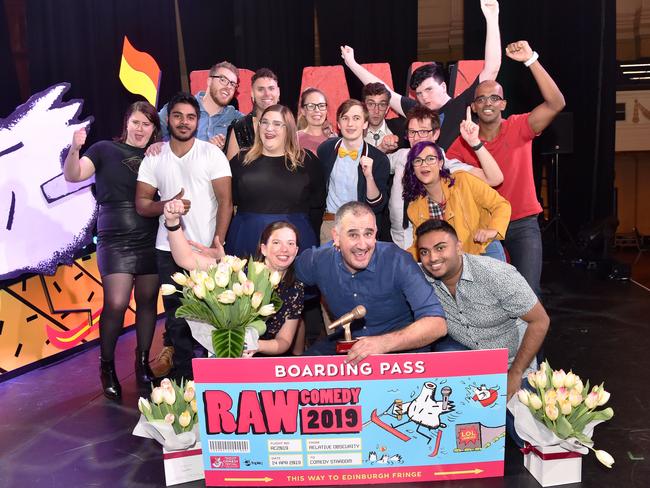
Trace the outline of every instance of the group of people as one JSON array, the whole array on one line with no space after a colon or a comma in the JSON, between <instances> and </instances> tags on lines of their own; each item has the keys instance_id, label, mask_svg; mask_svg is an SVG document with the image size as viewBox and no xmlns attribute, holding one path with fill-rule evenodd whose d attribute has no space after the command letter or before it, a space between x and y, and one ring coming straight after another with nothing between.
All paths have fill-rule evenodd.
<instances>
[{"instance_id":1,"label":"group of people","mask_svg":"<svg viewBox=\"0 0 650 488\"><path fill-rule=\"evenodd\" d=\"M431 62L414 71L409 82L417 100L396 93L356 62L352 47L341 46L343 63L364 83L363 100L348 99L337 108L335 121L327 121L327 95L314 87L302 92L296 116L280 102L278 79L270 69L259 69L251 79L253 110L245 116L231 105L239 82L238 68L225 61L211 67L206 89L194 95L179 92L158 113L147 102L137 102L127 109L121 138L94 144L81 156L86 131L76 131L63 169L66 179L77 182L95 175L99 207L97 255L104 286L104 307L100 321L101 356L100 373L104 394L116 400L122 394L115 369L114 351L133 286L137 310L136 379L144 384L155 378L148 362L155 322L158 283L174 284L170 276L183 269L206 268L228 254L260 259L284 276L278 290L284 305L269 321L255 354L334 354L337 334L327 335L323 323L364 304L367 316L352 323L353 336L358 339L347 354L353 364L372 354L402 351L440 351L504 347L509 353L508 396L520 388L525 371L533 363L550 322L540 301L541 239L537 218L540 211L532 175L532 141L564 107L564 97L526 40L507 45L506 57L525 65L533 75L544 101L528 113L501 117L506 105L502 87L495 81L502 63L497 1L480 0L487 25L484 68L474 82L456 98L449 96L441 67ZM196 348L188 324L174 315L181 302L175 294L162 297L166 314L164 348L158 359L170 366L177 377L192 378L191 360ZM402 117L386 120L389 107Z\"/></svg>"}]
</instances>

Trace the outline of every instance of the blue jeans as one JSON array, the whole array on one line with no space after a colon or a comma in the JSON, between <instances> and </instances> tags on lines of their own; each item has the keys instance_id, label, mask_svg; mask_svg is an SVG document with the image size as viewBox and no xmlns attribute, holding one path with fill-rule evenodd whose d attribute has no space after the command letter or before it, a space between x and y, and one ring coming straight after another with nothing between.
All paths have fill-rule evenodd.
<instances>
[{"instance_id":1,"label":"blue jeans","mask_svg":"<svg viewBox=\"0 0 650 488\"><path fill-rule=\"evenodd\" d=\"M540 229L536 215L515 220L510 222L503 244L509 253L511 263L526 280L538 297L541 295L540 281L542 266L542 242Z\"/></svg>"},{"instance_id":2,"label":"blue jeans","mask_svg":"<svg viewBox=\"0 0 650 488\"><path fill-rule=\"evenodd\" d=\"M481 255L490 257L501 261L506 262L506 256L501 242L495 239L486 247L485 252Z\"/></svg>"}]
</instances>

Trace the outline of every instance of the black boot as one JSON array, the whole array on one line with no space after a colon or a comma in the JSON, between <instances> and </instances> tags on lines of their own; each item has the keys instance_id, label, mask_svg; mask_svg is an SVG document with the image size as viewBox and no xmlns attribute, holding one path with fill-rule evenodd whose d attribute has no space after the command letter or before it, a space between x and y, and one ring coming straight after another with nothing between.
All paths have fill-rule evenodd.
<instances>
[{"instance_id":1,"label":"black boot","mask_svg":"<svg viewBox=\"0 0 650 488\"><path fill-rule=\"evenodd\" d=\"M150 367L149 362L149 350L143 351L139 349L136 349L135 370L136 381L140 384L149 384L156 378Z\"/></svg>"},{"instance_id":2,"label":"black boot","mask_svg":"<svg viewBox=\"0 0 650 488\"><path fill-rule=\"evenodd\" d=\"M114 360L104 360L100 358L100 377L103 389L103 393L108 399L115 400L121 399L121 388L116 374Z\"/></svg>"}]
</instances>

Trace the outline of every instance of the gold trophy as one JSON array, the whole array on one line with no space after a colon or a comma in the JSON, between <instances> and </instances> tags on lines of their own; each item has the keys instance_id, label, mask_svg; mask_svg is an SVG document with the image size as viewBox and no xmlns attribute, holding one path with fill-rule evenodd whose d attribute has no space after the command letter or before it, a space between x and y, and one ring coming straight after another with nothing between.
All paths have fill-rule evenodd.
<instances>
[{"instance_id":1,"label":"gold trophy","mask_svg":"<svg viewBox=\"0 0 650 488\"><path fill-rule=\"evenodd\" d=\"M333 330L337 327L343 327L344 333L344 339L337 340L336 349L336 354L345 354L353 345L357 341L351 335L350 325L352 321L362 318L366 315L366 309L363 305L359 305L349 312L343 315L338 319L330 324L328 327L329 330Z\"/></svg>"}]
</instances>

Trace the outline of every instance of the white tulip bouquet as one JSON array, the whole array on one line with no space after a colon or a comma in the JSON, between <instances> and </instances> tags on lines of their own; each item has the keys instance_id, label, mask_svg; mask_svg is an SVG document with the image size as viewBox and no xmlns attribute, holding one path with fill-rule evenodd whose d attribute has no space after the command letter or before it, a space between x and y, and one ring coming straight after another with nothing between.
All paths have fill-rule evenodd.
<instances>
[{"instance_id":1,"label":"white tulip bouquet","mask_svg":"<svg viewBox=\"0 0 650 488\"><path fill-rule=\"evenodd\" d=\"M270 270L263 262L251 261L247 268L247 272L244 271L247 261L233 256L224 256L217 265L212 266L206 271L193 270L188 273L174 273L172 280L182 286L182 306L177 309L176 316L208 324L214 328L211 332L213 352L218 357L226 358L241 357L244 350L246 331L254 331L257 338L266 331L265 320L280 309L282 302L275 290L281 279L280 273ZM166 295L178 292L174 285L162 285L161 294Z\"/></svg>"},{"instance_id":2,"label":"white tulip bouquet","mask_svg":"<svg viewBox=\"0 0 650 488\"><path fill-rule=\"evenodd\" d=\"M594 449L592 437L594 427L601 422L611 419L614 413L612 408L596 409L608 402L610 395L601 384L590 389L589 381L584 384L579 376L572 372L566 373L562 370L553 370L546 360L538 371L529 373L528 381L535 391L521 390L511 400L508 405L515 418L515 426L518 434L532 445L558 445L572 451L588 452L585 448L591 449L601 463L610 468L614 462L613 457L605 451Z\"/></svg>"}]
</instances>

